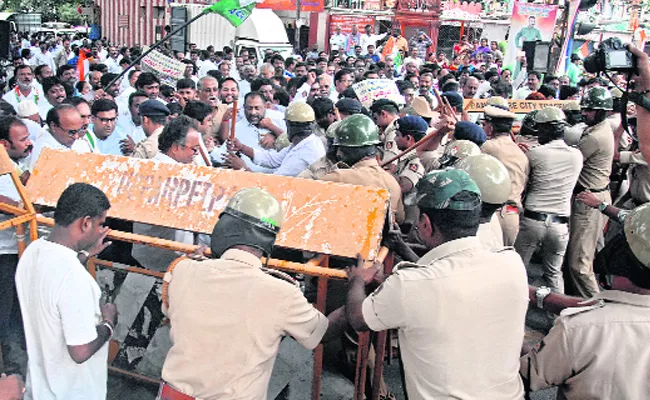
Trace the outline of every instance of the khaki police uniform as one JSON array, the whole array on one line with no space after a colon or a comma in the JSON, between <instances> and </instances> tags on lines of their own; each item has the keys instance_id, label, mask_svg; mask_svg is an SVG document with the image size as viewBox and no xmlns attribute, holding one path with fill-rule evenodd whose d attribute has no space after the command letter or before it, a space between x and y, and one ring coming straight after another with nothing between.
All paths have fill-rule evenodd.
<instances>
[{"instance_id":1,"label":"khaki police uniform","mask_svg":"<svg viewBox=\"0 0 650 400\"><path fill-rule=\"evenodd\" d=\"M212 128L212 134L215 139L218 139L216 143L221 143L220 136L221 126L225 113L230 107L229 105L222 103L217 105L214 111L212 119L213 123ZM237 117L233 115L233 119Z\"/></svg>"},{"instance_id":2,"label":"khaki police uniform","mask_svg":"<svg viewBox=\"0 0 650 400\"><path fill-rule=\"evenodd\" d=\"M485 142L481 147L481 151L485 153L493 156L503 163L507 170L511 179L511 192L507 203L498 213L503 231L504 237L504 244L507 246L513 246L519 231L519 213L522 208L522 194L526 186L529 173L529 162L527 157L514 141L513 142L509 135L501 135Z\"/></svg>"},{"instance_id":3,"label":"khaki police uniform","mask_svg":"<svg viewBox=\"0 0 650 400\"><path fill-rule=\"evenodd\" d=\"M387 189L390 194L391 209L395 214L396 222L401 224L404 220L404 206L402 200L402 195L400 187L396 179L391 175L380 167L375 158L359 161L348 169L337 169L319 179L326 181L346 183Z\"/></svg>"},{"instance_id":4,"label":"khaki police uniform","mask_svg":"<svg viewBox=\"0 0 650 400\"><path fill-rule=\"evenodd\" d=\"M521 375L529 381L532 391L554 386L559 386L558 399L647 399L650 395L650 353L648 349L648 337L650 337L650 296L636 294L615 290L609 290L598 294L593 298L602 301L595 306L565 309L540 346L521 358Z\"/></svg>"},{"instance_id":5,"label":"khaki police uniform","mask_svg":"<svg viewBox=\"0 0 650 400\"><path fill-rule=\"evenodd\" d=\"M404 362L407 391L411 400L439 398L493 399L522 399L523 391L518 362L523 341L525 316L528 305L528 287L525 269L519 256L511 248L494 251L485 250L477 237L467 237L444 243L430 251L416 263L400 263L382 285L363 301L362 311L365 321L372 330L398 329L401 354Z\"/></svg>"},{"instance_id":6,"label":"khaki police uniform","mask_svg":"<svg viewBox=\"0 0 650 400\"><path fill-rule=\"evenodd\" d=\"M595 295L599 290L592 267L598 241L602 233L605 222L605 218L598 209L592 208L574 199L570 221L570 230L569 243L567 249L567 262L569 269L569 276L574 293L585 298ZM609 124L606 120L586 129L577 146L583 156L583 166L579 178L576 192L587 190L591 191L602 201L611 202L611 197L609 189L609 178L611 173L614 150L614 138Z\"/></svg>"},{"instance_id":7,"label":"khaki police uniform","mask_svg":"<svg viewBox=\"0 0 650 400\"><path fill-rule=\"evenodd\" d=\"M154 131L151 135L144 140L136 144L134 151L132 156L137 158L150 159L154 157L158 152L158 138L163 130L163 126Z\"/></svg>"},{"instance_id":8,"label":"khaki police uniform","mask_svg":"<svg viewBox=\"0 0 650 400\"><path fill-rule=\"evenodd\" d=\"M334 171L338 169L343 167L348 168L344 163L334 163L326 156L320 159L312 164L306 169L297 176L298 178L311 179L317 180Z\"/></svg>"},{"instance_id":9,"label":"khaki police uniform","mask_svg":"<svg viewBox=\"0 0 650 400\"><path fill-rule=\"evenodd\" d=\"M168 289L169 308L166 313L171 322L171 347L162 370L162 378L173 388L190 396L205 399L266 399L267 388L280 342L283 336L290 335L307 349L313 349L319 344L328 327L328 319L308 303L299 288L287 282L263 273L260 258L241 250L229 249L218 259L203 261L183 260L173 269Z\"/></svg>"},{"instance_id":10,"label":"khaki police uniform","mask_svg":"<svg viewBox=\"0 0 650 400\"><path fill-rule=\"evenodd\" d=\"M382 160L384 162L396 156L400 153L395 140L396 136L396 123L399 118L397 118L389 124L386 128L383 133L380 137L384 145L384 154Z\"/></svg>"},{"instance_id":11,"label":"khaki police uniform","mask_svg":"<svg viewBox=\"0 0 650 400\"><path fill-rule=\"evenodd\" d=\"M631 166L629 174L630 174L630 185L629 190L633 203L633 207L646 203L650 201L650 167L640 152L620 151L620 164L628 164Z\"/></svg>"},{"instance_id":12,"label":"khaki police uniform","mask_svg":"<svg viewBox=\"0 0 650 400\"><path fill-rule=\"evenodd\" d=\"M418 153L418 157L425 170L425 173L431 172L433 170L438 168L439 164L438 159L442 156L442 152L437 149L433 151L424 151Z\"/></svg>"},{"instance_id":13,"label":"khaki police uniform","mask_svg":"<svg viewBox=\"0 0 650 400\"><path fill-rule=\"evenodd\" d=\"M397 168L395 172L395 176L403 177L411 181L414 187L418 182L424 175L425 171L424 167L420 161L420 160L415 152L411 152L401 158L398 162Z\"/></svg>"}]
</instances>

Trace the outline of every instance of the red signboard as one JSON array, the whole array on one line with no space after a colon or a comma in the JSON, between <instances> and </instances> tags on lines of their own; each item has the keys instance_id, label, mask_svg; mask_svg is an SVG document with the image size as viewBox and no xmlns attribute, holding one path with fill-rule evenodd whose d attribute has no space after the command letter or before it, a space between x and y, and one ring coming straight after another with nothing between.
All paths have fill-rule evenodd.
<instances>
[{"instance_id":1,"label":"red signboard","mask_svg":"<svg viewBox=\"0 0 650 400\"><path fill-rule=\"evenodd\" d=\"M266 0L262 3L257 5L258 8L266 8L278 11L296 11L296 0ZM301 11L310 12L324 12L324 0L300 0Z\"/></svg>"},{"instance_id":2,"label":"red signboard","mask_svg":"<svg viewBox=\"0 0 650 400\"><path fill-rule=\"evenodd\" d=\"M364 16L342 15L331 15L330 22L330 33L334 35L336 26L341 26L342 34L347 34L351 33L352 25L357 25L358 31L363 34L364 28L368 24L374 27L375 23L375 17L371 16Z\"/></svg>"}]
</instances>

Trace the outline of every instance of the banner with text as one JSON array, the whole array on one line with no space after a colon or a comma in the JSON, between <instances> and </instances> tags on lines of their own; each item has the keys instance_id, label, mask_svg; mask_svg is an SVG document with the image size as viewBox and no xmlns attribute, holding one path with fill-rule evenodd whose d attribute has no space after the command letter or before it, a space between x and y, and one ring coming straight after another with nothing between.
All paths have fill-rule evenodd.
<instances>
[{"instance_id":1,"label":"banner with text","mask_svg":"<svg viewBox=\"0 0 650 400\"><path fill-rule=\"evenodd\" d=\"M257 5L257 8L264 8L271 9L277 11L296 11L296 0L266 0L261 3ZM302 12L324 12L324 0L300 0L300 8Z\"/></svg>"},{"instance_id":2,"label":"banner with text","mask_svg":"<svg viewBox=\"0 0 650 400\"><path fill-rule=\"evenodd\" d=\"M364 32L364 28L366 25L370 25L374 27L375 23L375 17L371 16L364 16L342 15L331 15L330 20L330 35L335 34L335 28L340 25L341 29L341 33L345 35L351 34L352 25L357 25L358 31L362 33Z\"/></svg>"},{"instance_id":3,"label":"banner with text","mask_svg":"<svg viewBox=\"0 0 650 400\"><path fill-rule=\"evenodd\" d=\"M503 66L514 66L517 58L523 52L523 43L527 41L551 41L553 35L558 8L556 5L535 4L515 1L511 18L510 33Z\"/></svg>"},{"instance_id":4,"label":"banner with text","mask_svg":"<svg viewBox=\"0 0 650 400\"><path fill-rule=\"evenodd\" d=\"M519 114L525 114L535 110L540 110L544 108L554 106L563 109L566 105L576 101L566 100L508 100L511 112ZM464 102L464 108L467 112L474 113L482 112L487 104L488 99L466 99Z\"/></svg>"},{"instance_id":5,"label":"banner with text","mask_svg":"<svg viewBox=\"0 0 650 400\"><path fill-rule=\"evenodd\" d=\"M160 79L162 83L171 85L171 86L175 87L177 81L183 78L183 74L185 69L185 64L184 64L178 60L168 57L155 50L141 60L142 71L151 72L157 75Z\"/></svg>"},{"instance_id":6,"label":"banner with text","mask_svg":"<svg viewBox=\"0 0 650 400\"><path fill-rule=\"evenodd\" d=\"M362 105L367 108L369 108L375 100L384 98L395 101L398 104L404 104L404 99L397 87L395 81L388 79L370 79L354 84L352 87Z\"/></svg>"}]
</instances>

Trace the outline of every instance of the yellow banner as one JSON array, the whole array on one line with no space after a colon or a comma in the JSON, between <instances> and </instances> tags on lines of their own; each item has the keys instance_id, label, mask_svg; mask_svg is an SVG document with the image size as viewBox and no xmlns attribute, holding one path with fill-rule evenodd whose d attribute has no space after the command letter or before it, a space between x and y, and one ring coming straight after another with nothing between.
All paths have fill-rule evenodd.
<instances>
[{"instance_id":1,"label":"yellow banner","mask_svg":"<svg viewBox=\"0 0 650 400\"><path fill-rule=\"evenodd\" d=\"M576 100L512 100L508 100L511 112L519 114L525 114L535 110L539 110L547 107L554 106L563 109L568 104ZM483 112L485 106L487 105L488 99L464 99L464 109L468 112Z\"/></svg>"}]
</instances>

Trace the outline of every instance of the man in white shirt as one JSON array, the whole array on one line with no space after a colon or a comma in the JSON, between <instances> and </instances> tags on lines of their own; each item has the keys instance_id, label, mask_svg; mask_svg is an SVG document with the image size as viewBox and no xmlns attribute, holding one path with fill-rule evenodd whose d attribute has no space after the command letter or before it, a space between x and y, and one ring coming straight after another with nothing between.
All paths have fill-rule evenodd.
<instances>
[{"instance_id":1,"label":"man in white shirt","mask_svg":"<svg viewBox=\"0 0 650 400\"><path fill-rule=\"evenodd\" d=\"M211 61L209 52L205 50L204 49L201 53L200 58L201 56L201 62L198 75L200 79L201 78L207 75L207 72L213 70L217 70L219 69L217 65L213 62Z\"/></svg>"},{"instance_id":2,"label":"man in white shirt","mask_svg":"<svg viewBox=\"0 0 650 400\"><path fill-rule=\"evenodd\" d=\"M40 155L44 148L63 149L69 150L80 135L84 133L83 126L83 122L80 114L74 106L67 104L61 104L49 111L47 116L46 123L49 129L43 130L34 144L34 148L29 161L28 170L32 172Z\"/></svg>"},{"instance_id":3,"label":"man in white shirt","mask_svg":"<svg viewBox=\"0 0 650 400\"><path fill-rule=\"evenodd\" d=\"M29 136L30 140L34 141L39 136L42 129L41 122L42 120L39 113L39 109L33 101L29 100L23 100L19 105L16 111L18 116L21 120L27 127L29 132Z\"/></svg>"},{"instance_id":4,"label":"man in white shirt","mask_svg":"<svg viewBox=\"0 0 650 400\"><path fill-rule=\"evenodd\" d=\"M145 135L141 125L141 117L139 111L139 105L150 99L144 91L139 90L132 93L127 100L127 106L124 108L118 104L118 110L119 114L117 124L117 128L132 138L135 144L136 144L145 139L146 135Z\"/></svg>"},{"instance_id":5,"label":"man in white shirt","mask_svg":"<svg viewBox=\"0 0 650 400\"><path fill-rule=\"evenodd\" d=\"M540 86L541 81L541 74L536 71L529 71L527 75L527 84L523 87L516 90L513 96L513 100L524 100L532 93L538 90Z\"/></svg>"},{"instance_id":6,"label":"man in white shirt","mask_svg":"<svg viewBox=\"0 0 650 400\"><path fill-rule=\"evenodd\" d=\"M337 25L335 28L335 34L332 35L329 40L330 48L330 52L336 50L341 54L345 52L345 48L347 37L341 33L341 27Z\"/></svg>"},{"instance_id":7,"label":"man in white shirt","mask_svg":"<svg viewBox=\"0 0 650 400\"><path fill-rule=\"evenodd\" d=\"M97 55L99 59L100 62L104 63L108 56L108 52L104 47L103 49L103 44L101 41L97 41L96 44L97 51Z\"/></svg>"},{"instance_id":8,"label":"man in white shirt","mask_svg":"<svg viewBox=\"0 0 650 400\"><path fill-rule=\"evenodd\" d=\"M47 101L42 103L39 109L40 115L42 119L46 119L48 111L53 107L62 103L65 99L67 97L66 94L65 88L59 78L53 76L44 79L42 85L44 94Z\"/></svg>"},{"instance_id":9,"label":"man in white shirt","mask_svg":"<svg viewBox=\"0 0 650 400\"><path fill-rule=\"evenodd\" d=\"M16 331L20 323L18 302L15 301L16 294L15 287L15 274L18 261L18 253L15 227L0 231L0 305L0 344L4 347L15 341L8 335L12 331ZM0 144L4 147L12 161L19 176L23 175L20 165L30 153L33 147L29 137L29 131L21 120L13 116L0 116ZM23 208L19 205L21 199L10 175L6 174L0 177L0 199L4 203ZM11 353L3 350L6 366L10 361ZM13 216L2 214L0 218L0 222L8 221ZM19 347L11 345L12 350ZM29 174L22 177L27 179Z\"/></svg>"},{"instance_id":10,"label":"man in white shirt","mask_svg":"<svg viewBox=\"0 0 650 400\"><path fill-rule=\"evenodd\" d=\"M94 102L91 109L93 124L91 129L97 139L97 148L100 154L109 155L125 155L123 150L124 142L128 141L127 134L116 128L116 124L118 111L117 105L113 100L107 99L99 99Z\"/></svg>"},{"instance_id":11,"label":"man in white shirt","mask_svg":"<svg viewBox=\"0 0 650 400\"><path fill-rule=\"evenodd\" d=\"M66 399L105 400L107 392L107 375L108 343L117 322L117 307L113 304L100 305L101 289L84 265L89 257L97 255L111 243L103 243L109 229L104 225L110 204L105 194L90 184L74 183L64 191L58 201L54 214L55 225L48 238L41 238L29 245L19 261L16 274L16 286L23 317L28 354L28 372L26 382L26 398L44 400Z\"/></svg>"},{"instance_id":12,"label":"man in white shirt","mask_svg":"<svg viewBox=\"0 0 650 400\"><path fill-rule=\"evenodd\" d=\"M109 55L103 63L108 67L108 72L117 74L121 73L122 69L119 65L119 61L121 60L122 56L118 52L117 48L114 46L109 47Z\"/></svg>"},{"instance_id":13,"label":"man in white shirt","mask_svg":"<svg viewBox=\"0 0 650 400\"><path fill-rule=\"evenodd\" d=\"M133 69L127 75L127 79L123 79L122 83L126 82L126 86L122 85L120 94L115 100L118 105L120 112L120 116L127 113L129 108L128 101L131 94L137 91L135 84L142 71Z\"/></svg>"},{"instance_id":14,"label":"man in white shirt","mask_svg":"<svg viewBox=\"0 0 650 400\"><path fill-rule=\"evenodd\" d=\"M373 27L369 24L365 26L365 33L361 34L360 39L360 45L362 49L362 54L365 55L367 54L367 49L368 45L372 45L376 46L377 41L383 39L388 33L388 32L378 35L373 34Z\"/></svg>"},{"instance_id":15,"label":"man in white shirt","mask_svg":"<svg viewBox=\"0 0 650 400\"><path fill-rule=\"evenodd\" d=\"M40 47L39 51L36 51L34 56L33 63L35 66L42 65L47 65L53 70L51 71L56 71L56 65L54 59L52 55L48 49L48 44L45 42L41 42L39 47Z\"/></svg>"},{"instance_id":16,"label":"man in white shirt","mask_svg":"<svg viewBox=\"0 0 650 400\"><path fill-rule=\"evenodd\" d=\"M27 99L32 100L39 108L46 107L47 101L43 93L42 89L39 89L34 81L34 75L32 69L29 65L21 65L16 67L15 71L16 83L16 87L5 94L2 98L10 104L16 109L21 102Z\"/></svg>"},{"instance_id":17,"label":"man in white shirt","mask_svg":"<svg viewBox=\"0 0 650 400\"><path fill-rule=\"evenodd\" d=\"M286 131L286 124L280 118L281 114L273 110L266 110L264 99L261 94L257 92L251 92L245 96L244 105L244 112L245 118L237 122L235 126L235 135L239 142L249 147L259 151L264 150L262 143L269 148L272 147L274 142L273 137L280 137L278 133ZM243 155L242 159L245 163L247 168L255 172L259 172L272 173L274 168L263 167L256 164L247 155ZM225 155L227 151L225 142L219 151L215 151L215 157Z\"/></svg>"},{"instance_id":18,"label":"man in white shirt","mask_svg":"<svg viewBox=\"0 0 650 400\"><path fill-rule=\"evenodd\" d=\"M199 154L200 134L194 121L186 116L179 116L166 126L158 138L158 146L159 152L151 159L162 163L173 164L192 164L195 157ZM149 246L133 244L132 255L144 268L162 272L166 271L170 263L183 254L174 251L149 247ZM134 233L190 244L194 244L194 236L192 232L138 223L134 223L133 228Z\"/></svg>"},{"instance_id":19,"label":"man in white shirt","mask_svg":"<svg viewBox=\"0 0 650 400\"><path fill-rule=\"evenodd\" d=\"M313 109L306 103L297 102L290 105L287 109L286 114L288 139L292 144L278 152L271 150L258 150L242 144L236 139L230 143L230 152L226 158L230 165L235 169L248 169L245 162L233 153L240 151L258 165L269 168L275 169L274 174L288 176L297 176L315 162L325 156L325 149L321 139L314 134L315 115Z\"/></svg>"}]
</instances>

